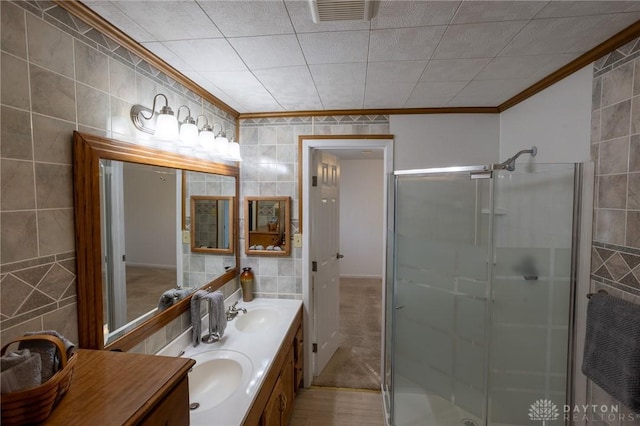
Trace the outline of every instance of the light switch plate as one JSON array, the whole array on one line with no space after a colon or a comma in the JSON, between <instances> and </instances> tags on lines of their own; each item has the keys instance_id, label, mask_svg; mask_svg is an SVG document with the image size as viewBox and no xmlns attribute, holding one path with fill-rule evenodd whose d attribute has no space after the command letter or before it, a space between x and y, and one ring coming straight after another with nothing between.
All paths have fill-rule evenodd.
<instances>
[{"instance_id":1,"label":"light switch plate","mask_svg":"<svg viewBox=\"0 0 640 426\"><path fill-rule=\"evenodd\" d=\"M188 231L182 231L182 243L185 244L190 244L190 232Z\"/></svg>"},{"instance_id":2,"label":"light switch plate","mask_svg":"<svg viewBox=\"0 0 640 426\"><path fill-rule=\"evenodd\" d=\"M294 236L293 246L297 248L303 247L302 246L302 234L298 233L297 232Z\"/></svg>"}]
</instances>

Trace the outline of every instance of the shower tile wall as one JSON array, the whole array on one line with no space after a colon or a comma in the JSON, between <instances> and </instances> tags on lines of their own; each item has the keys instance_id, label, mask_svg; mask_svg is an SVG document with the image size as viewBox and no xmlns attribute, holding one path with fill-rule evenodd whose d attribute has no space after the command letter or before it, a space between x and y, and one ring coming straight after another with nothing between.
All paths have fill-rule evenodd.
<instances>
[{"instance_id":1,"label":"shower tile wall","mask_svg":"<svg viewBox=\"0 0 640 426\"><path fill-rule=\"evenodd\" d=\"M592 112L591 155L596 167L596 177L594 199L594 221L591 266L591 291L605 289L611 294L640 304L640 39L636 39L599 59L594 65ZM619 403L589 381L588 403L610 405ZM618 426L617 422L607 424Z\"/></svg>"},{"instance_id":2,"label":"shower tile wall","mask_svg":"<svg viewBox=\"0 0 640 426\"><path fill-rule=\"evenodd\" d=\"M193 113L203 113L225 123L225 127L234 127L233 117L218 109L119 45L50 2L0 1L1 25L1 116L0 285L0 340L4 342L27 331L55 328L77 342L76 286L72 178L72 130L113 137L132 142L147 143L133 127L129 118L129 109L134 102L150 105L154 94L164 92L172 106L187 104ZM178 319L139 345L138 351L154 352L188 325L188 315Z\"/></svg>"},{"instance_id":3,"label":"shower tile wall","mask_svg":"<svg viewBox=\"0 0 640 426\"><path fill-rule=\"evenodd\" d=\"M243 160L241 168L241 188L240 229L244 230L244 196L291 196L292 235L299 230L298 203L298 135L326 135L389 134L389 116L375 115L372 116L337 116L245 119L240 121L240 141ZM243 232L240 233L241 267L251 267L255 275L256 297L302 298L302 270L301 262L302 252L300 248L293 248L291 256L283 258L251 256L245 256L245 242Z\"/></svg>"}]
</instances>

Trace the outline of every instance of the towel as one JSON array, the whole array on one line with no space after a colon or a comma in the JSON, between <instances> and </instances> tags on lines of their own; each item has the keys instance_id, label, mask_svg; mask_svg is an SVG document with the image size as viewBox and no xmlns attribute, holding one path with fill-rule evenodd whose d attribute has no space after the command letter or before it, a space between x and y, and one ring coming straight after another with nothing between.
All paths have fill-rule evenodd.
<instances>
[{"instance_id":1,"label":"towel","mask_svg":"<svg viewBox=\"0 0 640 426\"><path fill-rule=\"evenodd\" d=\"M42 383L43 383L50 379L60 368L60 359L58 354L56 345L47 341L24 341L19 344L18 349L28 349L32 352L39 353L41 358L42 366ZM62 340L66 350L67 357L70 357L73 352L75 345L61 334L54 330L42 330L44 331L28 332L24 334L26 336L44 334L55 336Z\"/></svg>"},{"instance_id":2,"label":"towel","mask_svg":"<svg viewBox=\"0 0 640 426\"><path fill-rule=\"evenodd\" d=\"M208 300L209 306L209 332L212 334L216 334L219 340L223 337L227 322L224 304L224 296L221 290L206 294L205 298Z\"/></svg>"},{"instance_id":3,"label":"towel","mask_svg":"<svg viewBox=\"0 0 640 426\"><path fill-rule=\"evenodd\" d=\"M200 343L201 339L201 322L200 307L202 298L208 294L206 290L197 290L193 295L191 299L191 312L192 334L192 340L194 347Z\"/></svg>"},{"instance_id":4,"label":"towel","mask_svg":"<svg viewBox=\"0 0 640 426\"><path fill-rule=\"evenodd\" d=\"M640 305L602 293L594 293L588 302L587 314L586 335L582 371L585 375L609 394L635 412L640 414Z\"/></svg>"},{"instance_id":5,"label":"towel","mask_svg":"<svg viewBox=\"0 0 640 426\"><path fill-rule=\"evenodd\" d=\"M175 288L177 289L166 290L161 296L159 300L158 307L159 312L164 310L190 295L192 290L191 288Z\"/></svg>"},{"instance_id":6,"label":"towel","mask_svg":"<svg viewBox=\"0 0 640 426\"><path fill-rule=\"evenodd\" d=\"M42 384L42 366L40 354L36 353L32 353L27 349L21 349L5 355L0 358L0 387L1 393L15 392L25 390Z\"/></svg>"}]
</instances>

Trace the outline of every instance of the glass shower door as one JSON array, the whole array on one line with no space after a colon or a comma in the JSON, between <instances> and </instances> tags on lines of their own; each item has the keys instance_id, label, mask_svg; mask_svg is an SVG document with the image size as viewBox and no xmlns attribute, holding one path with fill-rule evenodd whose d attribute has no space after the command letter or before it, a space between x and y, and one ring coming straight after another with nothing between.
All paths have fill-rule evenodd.
<instances>
[{"instance_id":1,"label":"glass shower door","mask_svg":"<svg viewBox=\"0 0 640 426\"><path fill-rule=\"evenodd\" d=\"M462 419L482 425L486 414L487 328L489 261L491 257L491 180L488 174L479 174L475 180L467 172L396 176L395 193L394 271L395 291L393 296L392 393L391 421L393 425L431 426L460 425Z\"/></svg>"},{"instance_id":2,"label":"glass shower door","mask_svg":"<svg viewBox=\"0 0 640 426\"><path fill-rule=\"evenodd\" d=\"M570 337L572 300L572 250L574 218L575 164L539 164L517 167L514 172L502 171L495 173L495 214L494 225L495 265L492 278L491 347L489 383L489 411L488 424L531 425L530 408L540 400L556 405L559 415L557 423L562 424L563 406L567 402L567 363Z\"/></svg>"}]
</instances>

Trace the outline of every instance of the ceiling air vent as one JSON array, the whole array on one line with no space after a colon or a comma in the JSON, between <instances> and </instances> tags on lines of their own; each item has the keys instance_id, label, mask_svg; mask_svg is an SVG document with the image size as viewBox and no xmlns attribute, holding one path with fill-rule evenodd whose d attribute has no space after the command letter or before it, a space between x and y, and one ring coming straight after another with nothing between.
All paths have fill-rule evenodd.
<instances>
[{"instance_id":1,"label":"ceiling air vent","mask_svg":"<svg viewBox=\"0 0 640 426\"><path fill-rule=\"evenodd\" d=\"M312 16L314 23L347 20L370 20L372 17L373 5L371 0L309 0L311 8Z\"/></svg>"}]
</instances>

